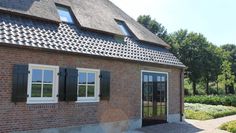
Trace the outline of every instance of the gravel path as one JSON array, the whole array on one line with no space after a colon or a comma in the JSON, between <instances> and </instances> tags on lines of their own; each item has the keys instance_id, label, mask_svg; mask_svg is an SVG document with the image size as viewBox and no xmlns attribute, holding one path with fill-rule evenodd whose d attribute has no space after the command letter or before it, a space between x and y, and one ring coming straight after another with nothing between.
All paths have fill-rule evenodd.
<instances>
[{"instance_id":1,"label":"gravel path","mask_svg":"<svg viewBox=\"0 0 236 133\"><path fill-rule=\"evenodd\" d=\"M128 132L129 133L228 133L228 132L218 129L219 126L224 123L229 121L236 120L236 115L232 115L234 116L229 116L216 119L208 120L204 121L192 120L185 120L185 122L179 123L170 123L157 125L145 127L138 129L137 130Z\"/></svg>"}]
</instances>

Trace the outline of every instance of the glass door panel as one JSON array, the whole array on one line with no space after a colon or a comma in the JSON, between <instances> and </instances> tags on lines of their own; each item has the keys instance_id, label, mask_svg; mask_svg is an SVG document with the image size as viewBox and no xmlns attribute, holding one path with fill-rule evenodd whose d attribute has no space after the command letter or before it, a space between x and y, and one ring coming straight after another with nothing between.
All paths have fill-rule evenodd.
<instances>
[{"instance_id":1,"label":"glass door panel","mask_svg":"<svg viewBox=\"0 0 236 133\"><path fill-rule=\"evenodd\" d=\"M166 107L167 101L167 75L165 74L154 73L150 73L144 72L142 76L143 80L142 86L143 96L143 101L142 99L143 105L143 113L142 111L143 119L143 125L148 125L155 124L159 123L166 122L167 117L167 105Z\"/></svg>"}]
</instances>

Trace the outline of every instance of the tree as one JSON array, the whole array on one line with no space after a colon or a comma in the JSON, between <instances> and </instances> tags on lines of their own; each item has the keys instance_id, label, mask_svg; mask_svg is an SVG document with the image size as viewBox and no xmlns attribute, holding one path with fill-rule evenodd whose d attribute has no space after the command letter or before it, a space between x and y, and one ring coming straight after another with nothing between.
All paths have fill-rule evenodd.
<instances>
[{"instance_id":1,"label":"tree","mask_svg":"<svg viewBox=\"0 0 236 133\"><path fill-rule=\"evenodd\" d=\"M223 63L224 57L223 59L224 52L223 50L210 43L209 44L209 45L205 50L203 53L203 58L205 58L202 63L203 63L204 67L203 65L202 71L201 69L203 75L202 76L202 80L205 82L206 86L206 93L209 94L210 94L209 89L209 82L216 82L217 84L217 78L221 71L220 66L221 68L222 61Z\"/></svg>"},{"instance_id":2,"label":"tree","mask_svg":"<svg viewBox=\"0 0 236 133\"><path fill-rule=\"evenodd\" d=\"M171 47L170 51L176 56L187 66L185 74L189 79L192 82L193 94L197 94L196 86L200 81L206 84L206 93L210 95L209 88L209 82L216 82L218 87L219 78L225 82L226 87L228 91L234 93L234 83L228 84L231 79L228 74L230 73L228 69L222 67L228 67L227 61L231 63L229 66L235 76L236 74L236 46L231 44L224 45L220 48L207 41L207 40L202 34L193 32L189 33L187 30L181 29L171 34L167 34L166 28L159 23L154 19L153 19L148 15L142 15L138 17L137 21L140 23L152 32L168 43ZM234 80L236 81L235 77ZM226 76L228 77L223 77Z\"/></svg>"},{"instance_id":3,"label":"tree","mask_svg":"<svg viewBox=\"0 0 236 133\"><path fill-rule=\"evenodd\" d=\"M169 41L168 41L171 46L171 52L172 52L179 58L181 54L180 52L179 54L179 49L182 45L184 41L187 37L188 33L188 31L183 29L181 29L169 35Z\"/></svg>"},{"instance_id":4,"label":"tree","mask_svg":"<svg viewBox=\"0 0 236 133\"><path fill-rule=\"evenodd\" d=\"M232 44L228 44L221 46L221 48L228 52L229 52L230 55L229 60L232 64L232 68L231 66L233 73L234 71L234 75L236 75L236 45Z\"/></svg>"},{"instance_id":5,"label":"tree","mask_svg":"<svg viewBox=\"0 0 236 133\"><path fill-rule=\"evenodd\" d=\"M172 46L171 51L187 66L186 73L192 83L193 95L197 94L196 86L199 81L203 79L206 83L206 92L209 92L208 85L209 81L215 77L215 79L218 79L216 75L212 74L213 71L217 71L217 65L219 70L220 66L217 64L218 58L215 53L217 52L216 47L214 47L212 43L211 45L202 34L190 32L189 34L187 30L180 29L180 30L169 35L170 41L170 45ZM212 61L213 60L215 60L216 58L216 62ZM202 78L205 76L207 78Z\"/></svg>"},{"instance_id":6,"label":"tree","mask_svg":"<svg viewBox=\"0 0 236 133\"><path fill-rule=\"evenodd\" d=\"M205 37L201 34L197 33L190 32L183 41L179 48L179 57L182 62L187 66L186 73L187 71L187 75L192 83L193 93L194 95L197 94L196 87L196 85L202 77L203 73L202 69L203 70L205 66L204 63L203 63L206 58L202 55L206 54L204 53L208 47L209 46L207 41Z\"/></svg>"},{"instance_id":7,"label":"tree","mask_svg":"<svg viewBox=\"0 0 236 133\"><path fill-rule=\"evenodd\" d=\"M156 20L151 18L150 15L140 15L137 20L138 22L148 29L153 33L165 41L166 41L168 37L166 28L161 24L156 21Z\"/></svg>"},{"instance_id":8,"label":"tree","mask_svg":"<svg viewBox=\"0 0 236 133\"><path fill-rule=\"evenodd\" d=\"M224 61L221 67L222 71L221 75L218 76L218 81L224 83L225 87L225 91L227 95L229 92L229 86L233 86L231 85L234 84L235 76L234 77L232 70L231 72L231 67L232 63L226 60L227 61Z\"/></svg>"},{"instance_id":9,"label":"tree","mask_svg":"<svg viewBox=\"0 0 236 133\"><path fill-rule=\"evenodd\" d=\"M232 63L231 68L232 71L235 77L236 73L236 45L232 44L227 44L222 46L221 47L221 48L228 52L229 52L228 61ZM228 86L229 92L229 93L233 93L234 95L235 91L234 89L234 85L232 82L232 84ZM236 78L235 81L236 83Z\"/></svg>"}]
</instances>

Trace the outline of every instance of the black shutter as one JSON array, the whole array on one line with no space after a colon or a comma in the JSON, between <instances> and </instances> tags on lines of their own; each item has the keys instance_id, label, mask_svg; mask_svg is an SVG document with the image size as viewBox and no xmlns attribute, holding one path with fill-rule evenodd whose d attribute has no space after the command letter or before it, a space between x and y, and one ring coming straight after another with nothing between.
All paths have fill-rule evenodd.
<instances>
[{"instance_id":1,"label":"black shutter","mask_svg":"<svg viewBox=\"0 0 236 133\"><path fill-rule=\"evenodd\" d=\"M110 96L110 72L108 71L100 71L100 99L103 100L109 100Z\"/></svg>"},{"instance_id":2,"label":"black shutter","mask_svg":"<svg viewBox=\"0 0 236 133\"><path fill-rule=\"evenodd\" d=\"M66 69L64 68L60 68L59 73L59 100L61 101L65 101L66 88L65 84L66 86Z\"/></svg>"},{"instance_id":3,"label":"black shutter","mask_svg":"<svg viewBox=\"0 0 236 133\"><path fill-rule=\"evenodd\" d=\"M15 102L26 102L27 96L27 92L28 76L29 72L28 71L28 65L14 65L13 70L13 78L12 95L12 101Z\"/></svg>"},{"instance_id":4,"label":"black shutter","mask_svg":"<svg viewBox=\"0 0 236 133\"><path fill-rule=\"evenodd\" d=\"M67 68L66 71L66 87L65 96L66 94L65 99L67 101L77 101L77 90L78 70L76 69L71 68Z\"/></svg>"}]
</instances>

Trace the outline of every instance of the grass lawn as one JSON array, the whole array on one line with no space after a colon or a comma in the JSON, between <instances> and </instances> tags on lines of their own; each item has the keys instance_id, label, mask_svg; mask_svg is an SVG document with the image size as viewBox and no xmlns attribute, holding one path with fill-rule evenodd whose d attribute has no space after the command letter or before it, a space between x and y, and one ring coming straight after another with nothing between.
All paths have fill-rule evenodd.
<instances>
[{"instance_id":1,"label":"grass lawn","mask_svg":"<svg viewBox=\"0 0 236 133\"><path fill-rule=\"evenodd\" d=\"M220 127L220 129L228 131L234 133L236 133L236 120L234 121L228 122L224 124Z\"/></svg>"},{"instance_id":2,"label":"grass lawn","mask_svg":"<svg viewBox=\"0 0 236 133\"><path fill-rule=\"evenodd\" d=\"M210 105L194 103L185 103L185 117L188 119L205 120L217 118L227 116L236 114L236 107L225 106L219 105Z\"/></svg>"}]
</instances>

